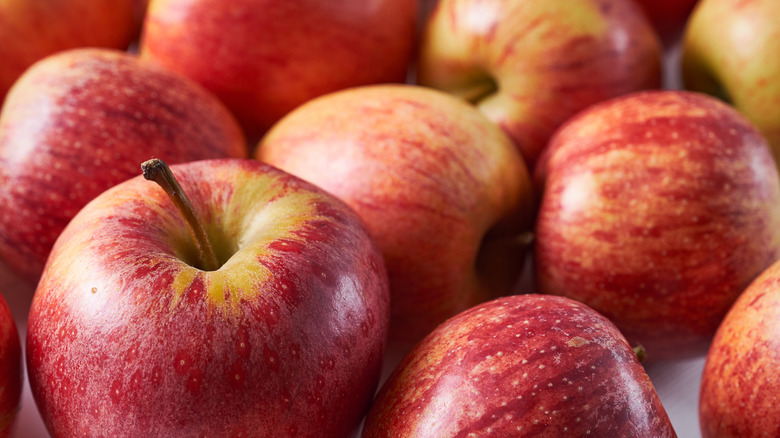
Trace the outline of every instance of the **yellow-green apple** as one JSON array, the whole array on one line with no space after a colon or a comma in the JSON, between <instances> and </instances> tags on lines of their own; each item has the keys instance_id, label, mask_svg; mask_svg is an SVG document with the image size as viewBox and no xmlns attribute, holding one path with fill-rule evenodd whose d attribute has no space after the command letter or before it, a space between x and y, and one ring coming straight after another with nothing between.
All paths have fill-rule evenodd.
<instances>
[{"instance_id":1,"label":"yellow-green apple","mask_svg":"<svg viewBox=\"0 0 780 438\"><path fill-rule=\"evenodd\" d=\"M685 88L714 95L728 102L735 107L757 126L772 146L776 160L780 157L780 59L777 55L780 51L780 2L773 0L702 0L692 14L685 32L682 51L682 75Z\"/></svg>"},{"instance_id":2,"label":"yellow-green apple","mask_svg":"<svg viewBox=\"0 0 780 438\"><path fill-rule=\"evenodd\" d=\"M556 128L575 113L596 102L637 90L661 87L661 44L644 14L635 2L619 0L441 0L424 27L419 56L418 83L450 92L472 102L513 139L531 169Z\"/></svg>"},{"instance_id":3,"label":"yellow-green apple","mask_svg":"<svg viewBox=\"0 0 780 438\"><path fill-rule=\"evenodd\" d=\"M734 438L779 436L780 432L780 407L777 402L777 395L780 390L780 378L777 373L780 363L780 264L776 263L765 271L740 296L719 327L707 356L702 376L699 404L700 429L704 438Z\"/></svg>"},{"instance_id":4,"label":"yellow-green apple","mask_svg":"<svg viewBox=\"0 0 780 438\"><path fill-rule=\"evenodd\" d=\"M174 176L145 162L144 176L160 183L166 191L139 176L108 189L78 213L57 241L32 301L27 332L27 362L31 391L48 430L55 436L168 437L312 436L343 437L358 426L375 391L380 374L389 320L389 288L381 254L359 217L342 202L315 187L263 163L248 159L205 160L170 166Z\"/></svg>"},{"instance_id":5,"label":"yellow-green apple","mask_svg":"<svg viewBox=\"0 0 780 438\"><path fill-rule=\"evenodd\" d=\"M314 97L344 88L368 84L405 81L416 42L417 0L351 0L335 2L316 0L235 0L228 2L221 0L154 0L150 3L141 44L141 55L195 80L217 95L235 114L253 143L279 118L294 108Z\"/></svg>"},{"instance_id":6,"label":"yellow-green apple","mask_svg":"<svg viewBox=\"0 0 780 438\"><path fill-rule=\"evenodd\" d=\"M92 48L64 51L41 60L28 70L13 87L0 114L0 205L5 206L0 212L0 255L14 271L33 283L37 280L55 239L74 214L92 198L111 186L137 174L137 164L156 155L172 163L211 158L248 156L248 148L239 126L231 114L215 97L193 82L125 52Z\"/></svg>"},{"instance_id":7,"label":"yellow-green apple","mask_svg":"<svg viewBox=\"0 0 780 438\"><path fill-rule=\"evenodd\" d=\"M11 86L26 69L38 60L62 50L80 47L103 47L119 49L127 49L134 35L133 22L133 0L52 0L40 1L18 0L2 0L0 4L0 38L3 42L0 47L0 105Z\"/></svg>"},{"instance_id":8,"label":"yellow-green apple","mask_svg":"<svg viewBox=\"0 0 780 438\"><path fill-rule=\"evenodd\" d=\"M646 13L652 25L666 48L670 49L676 45L679 41L685 28L687 21L696 5L699 0L636 0Z\"/></svg>"},{"instance_id":9,"label":"yellow-green apple","mask_svg":"<svg viewBox=\"0 0 780 438\"><path fill-rule=\"evenodd\" d=\"M22 368L22 351L19 336L13 315L4 297L0 294L0 437L11 437L13 432L17 413L19 409L22 390L23 377Z\"/></svg>"},{"instance_id":10,"label":"yellow-green apple","mask_svg":"<svg viewBox=\"0 0 780 438\"><path fill-rule=\"evenodd\" d=\"M499 294L510 292L521 270L525 246L522 241L525 232L530 232L534 205L529 175L518 152L503 132L472 106L458 98L433 89L409 85L372 85L335 92L308 102L287 115L268 132L255 151L255 157L318 185L345 201L365 220L384 255L391 285L391 350L404 352L445 319L466 308Z\"/></svg>"},{"instance_id":11,"label":"yellow-green apple","mask_svg":"<svg viewBox=\"0 0 780 438\"><path fill-rule=\"evenodd\" d=\"M752 124L730 106L703 94L674 90L640 92L598 104L574 117L557 132L537 169L537 176L545 185L536 227L535 268L540 292L567 296L584 302L614 321L631 343L646 346L648 360L703 356L714 333L733 301L755 277L780 256L780 179L767 142Z\"/></svg>"},{"instance_id":12,"label":"yellow-green apple","mask_svg":"<svg viewBox=\"0 0 780 438\"><path fill-rule=\"evenodd\" d=\"M363 432L363 438L394 437L436 438L490 436L507 437L676 437L675 432L650 380L631 346L611 322L584 304L562 297L535 295L515 295L494 300L464 311L442 324L417 345L403 360L383 386L369 412Z\"/></svg>"}]
</instances>

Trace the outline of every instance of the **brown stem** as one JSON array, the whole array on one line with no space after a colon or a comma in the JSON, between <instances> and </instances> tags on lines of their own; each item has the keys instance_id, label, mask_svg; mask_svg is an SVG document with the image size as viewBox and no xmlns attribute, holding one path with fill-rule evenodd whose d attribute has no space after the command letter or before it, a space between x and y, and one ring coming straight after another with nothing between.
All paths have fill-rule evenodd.
<instances>
[{"instance_id":1,"label":"brown stem","mask_svg":"<svg viewBox=\"0 0 780 438\"><path fill-rule=\"evenodd\" d=\"M633 347L634 352L636 355L640 363L644 362L646 358L646 352L645 348L641 345L636 345L638 346Z\"/></svg>"},{"instance_id":2,"label":"brown stem","mask_svg":"<svg viewBox=\"0 0 780 438\"><path fill-rule=\"evenodd\" d=\"M216 256L203 224L198 217L191 202L168 166L165 162L159 159L151 159L141 164L144 178L159 184L180 211L189 227L197 249L201 268L208 271L218 270L219 266Z\"/></svg>"}]
</instances>

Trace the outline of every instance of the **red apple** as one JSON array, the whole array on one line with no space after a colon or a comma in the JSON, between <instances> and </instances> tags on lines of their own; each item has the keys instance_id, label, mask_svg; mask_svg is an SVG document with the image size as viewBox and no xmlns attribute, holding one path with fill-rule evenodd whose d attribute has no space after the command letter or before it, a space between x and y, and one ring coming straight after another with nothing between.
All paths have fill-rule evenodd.
<instances>
[{"instance_id":1,"label":"red apple","mask_svg":"<svg viewBox=\"0 0 780 438\"><path fill-rule=\"evenodd\" d=\"M632 344L643 344L650 360L703 356L719 323L736 298L754 278L780 256L780 180L769 147L756 128L732 108L715 99L696 93L669 90L638 93L599 104L574 117L556 134L537 171L544 174L545 186L536 229L535 264L540 292L567 296L584 302L611 319Z\"/></svg>"},{"instance_id":2,"label":"red apple","mask_svg":"<svg viewBox=\"0 0 780 438\"><path fill-rule=\"evenodd\" d=\"M747 288L727 314L717 332L708 354L703 372L699 401L701 431L704 438L725 438L768 437L780 435L780 407L777 402L777 395L780 391L780 379L777 374L780 363L780 281L780 264L776 263Z\"/></svg>"},{"instance_id":3,"label":"red apple","mask_svg":"<svg viewBox=\"0 0 780 438\"><path fill-rule=\"evenodd\" d=\"M3 0L0 5L0 54L0 105L11 86L24 71L35 62L58 51L80 47L101 47L127 49L133 37L133 0L51 0L41 1L19 0Z\"/></svg>"},{"instance_id":4,"label":"red apple","mask_svg":"<svg viewBox=\"0 0 780 438\"><path fill-rule=\"evenodd\" d=\"M687 23L687 21L696 5L699 0L636 0L646 13L651 23L664 44L668 49L678 43Z\"/></svg>"},{"instance_id":5,"label":"red apple","mask_svg":"<svg viewBox=\"0 0 780 438\"><path fill-rule=\"evenodd\" d=\"M309 184L253 159L204 160L170 167L182 185L175 193L188 193L193 214L186 220L159 186L137 177L109 189L80 211L58 239L35 294L30 312L27 336L27 361L32 392L47 428L54 436L167 437L309 436L340 437L357 428L374 393L379 377L388 325L389 289L381 255L360 219L340 201ZM204 231L194 242L187 225L196 222L192 229ZM197 248L209 246L214 250L203 252Z\"/></svg>"},{"instance_id":6,"label":"red apple","mask_svg":"<svg viewBox=\"0 0 780 438\"><path fill-rule=\"evenodd\" d=\"M172 163L222 157L247 157L248 149L237 122L218 100L195 83L126 53L105 49L76 49L48 57L30 68L14 86L0 114L0 206L0 255L13 270L32 282L36 281L55 239L75 213L92 198L111 186L137 174L137 164L153 156L158 156Z\"/></svg>"},{"instance_id":7,"label":"red apple","mask_svg":"<svg viewBox=\"0 0 780 438\"><path fill-rule=\"evenodd\" d=\"M19 336L13 316L3 296L0 294L0 437L11 437L14 428L16 416L19 409L23 381L22 368L22 354Z\"/></svg>"},{"instance_id":8,"label":"red apple","mask_svg":"<svg viewBox=\"0 0 780 438\"><path fill-rule=\"evenodd\" d=\"M447 321L426 337L402 362L382 388L369 412L363 432L363 438L394 437L436 438L489 436L506 437L676 437L675 432L649 378L632 349L617 328L605 318L583 304L561 297L534 295L519 295L494 300L463 312Z\"/></svg>"},{"instance_id":9,"label":"red apple","mask_svg":"<svg viewBox=\"0 0 780 438\"><path fill-rule=\"evenodd\" d=\"M472 102L513 139L530 168L534 167L539 155L556 129L571 116L594 103L634 91L661 87L661 46L646 17L634 2L623 0L441 0L425 26L420 47L418 79L420 84L435 87L462 97Z\"/></svg>"},{"instance_id":10,"label":"red apple","mask_svg":"<svg viewBox=\"0 0 780 438\"><path fill-rule=\"evenodd\" d=\"M366 84L405 81L416 39L417 0L351 0L332 2L317 0L166 0L155 0L150 2L141 48L142 55L195 80L216 94L236 115L250 139L257 139L284 114L314 97L344 88Z\"/></svg>"},{"instance_id":11,"label":"red apple","mask_svg":"<svg viewBox=\"0 0 780 438\"><path fill-rule=\"evenodd\" d=\"M521 271L525 246L517 242L524 232L529 232L533 214L533 203L529 177L521 158L507 137L486 118L466 102L436 90L406 85L380 85L354 88L320 97L301 106L276 124L259 145L255 157L320 186L345 201L364 219L383 252L391 283L391 348L404 352L445 319L475 304L511 291Z\"/></svg>"}]
</instances>

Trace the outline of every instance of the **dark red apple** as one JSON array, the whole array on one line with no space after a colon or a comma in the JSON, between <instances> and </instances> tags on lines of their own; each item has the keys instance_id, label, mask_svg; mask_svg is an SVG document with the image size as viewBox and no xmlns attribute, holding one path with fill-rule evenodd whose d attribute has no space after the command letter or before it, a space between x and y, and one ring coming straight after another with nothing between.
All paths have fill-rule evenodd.
<instances>
[{"instance_id":1,"label":"dark red apple","mask_svg":"<svg viewBox=\"0 0 780 438\"><path fill-rule=\"evenodd\" d=\"M188 193L192 213L186 217L157 185L137 177L107 190L78 213L58 239L35 294L29 316L27 336L27 360L31 389L48 430L55 436L160 437L223 437L266 436L343 437L357 428L377 387L389 321L389 290L382 257L361 220L344 203L313 186L254 159L207 160L170 167L182 185L171 193Z\"/></svg>"},{"instance_id":2,"label":"dark red apple","mask_svg":"<svg viewBox=\"0 0 780 438\"><path fill-rule=\"evenodd\" d=\"M0 294L0 437L11 437L13 432L17 413L19 409L22 390L23 377L22 370L22 353L18 331L11 311L3 296Z\"/></svg>"},{"instance_id":3,"label":"dark red apple","mask_svg":"<svg viewBox=\"0 0 780 438\"><path fill-rule=\"evenodd\" d=\"M382 388L368 415L362 438L397 437L437 438L490 436L505 437L675 437L675 432L649 378L630 345L611 322L583 304L563 297L535 295L522 295L497 299L467 310L448 320L425 338L402 362Z\"/></svg>"},{"instance_id":4,"label":"dark red apple","mask_svg":"<svg viewBox=\"0 0 780 438\"><path fill-rule=\"evenodd\" d=\"M768 143L751 123L730 106L702 94L680 91L654 91L635 94L594 106L569 121L554 137L537 173L537 181L543 181L545 186L537 222L534 264L540 292L567 296L584 302L614 321L630 342L645 345L649 360L703 356L721 320L738 295L761 272L780 256L780 180Z\"/></svg>"},{"instance_id":5,"label":"dark red apple","mask_svg":"<svg viewBox=\"0 0 780 438\"><path fill-rule=\"evenodd\" d=\"M667 49L672 47L679 42L690 16L698 1L699 0L636 0L646 13L651 23Z\"/></svg>"},{"instance_id":6,"label":"dark red apple","mask_svg":"<svg viewBox=\"0 0 780 438\"><path fill-rule=\"evenodd\" d=\"M219 157L247 157L248 148L239 126L227 109L212 95L193 82L127 53L105 49L78 49L59 53L37 63L23 75L10 92L0 114L0 213L0 255L14 271L33 283L37 280L55 239L75 213L91 199L106 189L137 174L137 164L155 155L172 163Z\"/></svg>"}]
</instances>

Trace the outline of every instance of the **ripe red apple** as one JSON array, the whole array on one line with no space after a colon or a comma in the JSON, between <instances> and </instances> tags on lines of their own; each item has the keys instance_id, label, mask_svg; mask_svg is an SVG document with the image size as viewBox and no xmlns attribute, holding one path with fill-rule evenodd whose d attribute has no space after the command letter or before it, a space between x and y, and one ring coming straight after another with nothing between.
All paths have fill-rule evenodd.
<instances>
[{"instance_id":1,"label":"ripe red apple","mask_svg":"<svg viewBox=\"0 0 780 438\"><path fill-rule=\"evenodd\" d=\"M350 0L335 2L304 0L155 0L150 3L141 48L141 55L197 81L217 95L234 112L250 139L256 140L284 114L314 97L344 88L368 84L405 81L416 41L417 0Z\"/></svg>"},{"instance_id":2,"label":"ripe red apple","mask_svg":"<svg viewBox=\"0 0 780 438\"><path fill-rule=\"evenodd\" d=\"M703 356L719 323L736 298L754 278L780 256L780 179L767 143L754 126L732 108L703 94L669 90L638 93L599 104L574 117L556 134L537 171L543 174L545 186L536 228L535 265L540 292L567 296L584 302L611 319L632 344L643 344L650 360Z\"/></svg>"},{"instance_id":3,"label":"ripe red apple","mask_svg":"<svg viewBox=\"0 0 780 438\"><path fill-rule=\"evenodd\" d=\"M3 296L0 294L0 437L11 437L13 431L22 391L23 376L22 369L22 354L19 336L13 316Z\"/></svg>"},{"instance_id":4,"label":"ripe red apple","mask_svg":"<svg viewBox=\"0 0 780 438\"><path fill-rule=\"evenodd\" d=\"M153 156L158 156L172 163L222 157L247 157L248 148L237 122L218 100L195 83L127 53L105 49L76 49L48 57L31 67L13 87L0 114L0 206L0 255L13 270L29 281L35 282L57 236L75 213L91 199L109 187L137 174L137 164Z\"/></svg>"},{"instance_id":5,"label":"ripe red apple","mask_svg":"<svg viewBox=\"0 0 780 438\"><path fill-rule=\"evenodd\" d=\"M102 47L124 49L128 47L134 34L133 23L133 0L52 0L40 1L18 0L3 0L0 5L0 54L0 105L11 86L24 71L35 62L58 51L80 47Z\"/></svg>"},{"instance_id":6,"label":"ripe red apple","mask_svg":"<svg viewBox=\"0 0 780 438\"><path fill-rule=\"evenodd\" d=\"M662 82L660 43L646 17L634 2L622 0L513 0L441 0L425 25L420 48L418 79L420 84L445 90L472 102L513 139L531 169L554 131L572 115L597 102L637 90L660 87Z\"/></svg>"},{"instance_id":7,"label":"ripe red apple","mask_svg":"<svg viewBox=\"0 0 780 438\"><path fill-rule=\"evenodd\" d=\"M634 352L617 328L605 318L583 304L563 297L535 295L518 295L494 300L463 312L447 321L430 334L407 356L382 387L368 415L362 438L397 437L440 438L482 436L515 437L676 437L675 432L650 380Z\"/></svg>"},{"instance_id":8,"label":"ripe red apple","mask_svg":"<svg viewBox=\"0 0 780 438\"><path fill-rule=\"evenodd\" d=\"M58 239L31 304L27 337L27 360L31 389L46 426L54 436L167 437L307 436L342 437L359 425L378 383L388 323L389 291L381 255L362 222L346 205L316 187L253 159L203 160L171 167L182 188L172 191L188 194L193 214L185 221L175 205L158 186L139 177L110 188L81 210ZM187 225L193 223L194 234L203 238L193 240Z\"/></svg>"},{"instance_id":9,"label":"ripe red apple","mask_svg":"<svg viewBox=\"0 0 780 438\"><path fill-rule=\"evenodd\" d=\"M345 201L365 220L384 255L391 283L391 349L404 352L447 318L475 304L511 291L520 273L526 246L517 240L532 227L533 203L530 179L520 156L508 138L482 114L462 100L432 89L406 85L378 85L355 88L326 95L304 104L276 124L259 145L255 157L318 185Z\"/></svg>"},{"instance_id":10,"label":"ripe red apple","mask_svg":"<svg viewBox=\"0 0 780 438\"><path fill-rule=\"evenodd\" d=\"M777 373L780 363L780 282L780 264L776 263L747 288L727 314L717 332L707 356L702 376L699 406L701 432L704 438L734 438L779 436L780 432L780 408L777 402L777 395L780 390L780 379Z\"/></svg>"},{"instance_id":11,"label":"ripe red apple","mask_svg":"<svg viewBox=\"0 0 780 438\"><path fill-rule=\"evenodd\" d=\"M651 23L664 44L669 49L679 42L686 25L687 21L696 5L699 0L636 0L646 13Z\"/></svg>"},{"instance_id":12,"label":"ripe red apple","mask_svg":"<svg viewBox=\"0 0 780 438\"><path fill-rule=\"evenodd\" d=\"M691 17L684 38L682 54L682 75L685 89L709 93L727 101L754 123L768 140L774 151L775 159L780 159L780 59L777 55L780 51L780 3L774 0L701 0Z\"/></svg>"}]
</instances>

